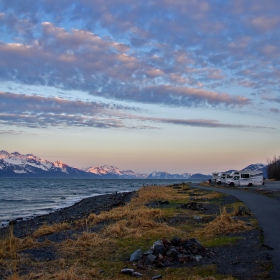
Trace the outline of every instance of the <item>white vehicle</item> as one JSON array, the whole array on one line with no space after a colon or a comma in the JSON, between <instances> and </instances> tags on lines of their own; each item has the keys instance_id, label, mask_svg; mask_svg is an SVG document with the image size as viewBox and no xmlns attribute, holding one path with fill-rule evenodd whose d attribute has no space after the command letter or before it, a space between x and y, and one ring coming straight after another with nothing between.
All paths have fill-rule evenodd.
<instances>
[{"instance_id":1,"label":"white vehicle","mask_svg":"<svg viewBox=\"0 0 280 280\"><path fill-rule=\"evenodd\" d=\"M217 177L218 179L219 172L212 172L212 181L215 182L216 182Z\"/></svg>"},{"instance_id":2,"label":"white vehicle","mask_svg":"<svg viewBox=\"0 0 280 280\"><path fill-rule=\"evenodd\" d=\"M230 186L247 186L260 185L264 185L263 176L263 172L261 171L257 171L246 170L242 171L238 171L232 172L232 178L227 181L227 184Z\"/></svg>"},{"instance_id":3,"label":"white vehicle","mask_svg":"<svg viewBox=\"0 0 280 280\"><path fill-rule=\"evenodd\" d=\"M228 180L232 178L231 175L232 172L220 172L218 175L217 180L216 178L216 183L219 185L223 183L227 183Z\"/></svg>"}]
</instances>

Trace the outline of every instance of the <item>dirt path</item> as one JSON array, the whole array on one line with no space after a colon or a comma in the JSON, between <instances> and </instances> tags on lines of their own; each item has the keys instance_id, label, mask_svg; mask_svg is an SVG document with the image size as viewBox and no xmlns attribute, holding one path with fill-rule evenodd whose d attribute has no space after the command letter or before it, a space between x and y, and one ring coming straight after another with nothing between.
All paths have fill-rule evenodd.
<instances>
[{"instance_id":1,"label":"dirt path","mask_svg":"<svg viewBox=\"0 0 280 280\"><path fill-rule=\"evenodd\" d=\"M260 226L263 231L264 235L264 244L272 248L271 253L273 260L273 270L271 274L273 279L280 279L280 244L279 240L280 236L280 204L279 200L278 200L261 195L250 192L247 192L243 189L226 189L211 187L204 187L197 184L192 184L191 187L214 191L228 194L233 196L245 203L254 214L258 221Z\"/></svg>"}]
</instances>

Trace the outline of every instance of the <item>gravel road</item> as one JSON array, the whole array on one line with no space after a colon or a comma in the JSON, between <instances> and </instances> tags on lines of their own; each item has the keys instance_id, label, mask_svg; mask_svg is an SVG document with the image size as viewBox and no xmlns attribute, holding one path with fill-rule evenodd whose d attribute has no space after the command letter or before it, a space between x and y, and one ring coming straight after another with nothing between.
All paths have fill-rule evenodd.
<instances>
[{"instance_id":1,"label":"gravel road","mask_svg":"<svg viewBox=\"0 0 280 280\"><path fill-rule=\"evenodd\" d=\"M274 280L280 279L280 241L279 243L280 235L280 201L263 195L246 191L244 188L225 188L205 187L198 184L191 184L191 188L192 187L224 193L231 195L235 197L239 200L246 204L249 209L253 212L259 223L259 225L263 231L264 235L264 244L272 248L271 253L273 260L273 264L274 266L271 275ZM280 189L280 182L266 182L264 186L260 186L267 190Z\"/></svg>"}]
</instances>

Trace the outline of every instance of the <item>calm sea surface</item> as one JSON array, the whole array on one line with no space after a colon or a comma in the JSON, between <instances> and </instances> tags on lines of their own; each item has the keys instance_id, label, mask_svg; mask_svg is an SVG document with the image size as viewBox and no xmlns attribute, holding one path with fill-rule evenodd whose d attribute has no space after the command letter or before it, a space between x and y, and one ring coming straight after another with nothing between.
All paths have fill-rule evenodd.
<instances>
[{"instance_id":1,"label":"calm sea surface","mask_svg":"<svg viewBox=\"0 0 280 280\"><path fill-rule=\"evenodd\" d=\"M191 181L187 179L185 180L156 180L105 179L101 180L91 179L84 180L80 179L9 179L0 178L0 227L4 226L11 220L19 218L23 218L26 219L35 216L49 213L61 208L67 207L85 198L102 194L107 194L119 191L117 192L133 191L138 189L144 185L166 185L183 182L187 182ZM192 180L192 182L198 182L202 180Z\"/></svg>"}]
</instances>

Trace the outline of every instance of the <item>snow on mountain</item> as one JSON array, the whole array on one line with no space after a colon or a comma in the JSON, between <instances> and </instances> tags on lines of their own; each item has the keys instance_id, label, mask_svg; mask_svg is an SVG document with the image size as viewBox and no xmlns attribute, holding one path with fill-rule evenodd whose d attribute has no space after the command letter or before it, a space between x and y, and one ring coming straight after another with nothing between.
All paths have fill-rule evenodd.
<instances>
[{"instance_id":1,"label":"snow on mountain","mask_svg":"<svg viewBox=\"0 0 280 280\"><path fill-rule=\"evenodd\" d=\"M190 173L176 174L172 174L162 171L154 171L146 178L151 179L188 179L191 175Z\"/></svg>"},{"instance_id":2,"label":"snow on mountain","mask_svg":"<svg viewBox=\"0 0 280 280\"><path fill-rule=\"evenodd\" d=\"M2 150L0 152L0 159L5 158L10 154L6 151Z\"/></svg>"},{"instance_id":3,"label":"snow on mountain","mask_svg":"<svg viewBox=\"0 0 280 280\"><path fill-rule=\"evenodd\" d=\"M113 166L103 165L104 166L96 167L92 166L85 169L83 169L87 172L94 174L102 175L106 177L114 178L118 177L119 178L127 178L125 179L134 178L146 178L147 176L146 174L136 173L134 171L130 170L124 170L122 171L118 168Z\"/></svg>"},{"instance_id":4,"label":"snow on mountain","mask_svg":"<svg viewBox=\"0 0 280 280\"><path fill-rule=\"evenodd\" d=\"M261 170L267 165L265 165L261 163L257 163L255 164L251 164L249 165L240 171L247 170L255 171L257 170Z\"/></svg>"},{"instance_id":5,"label":"snow on mountain","mask_svg":"<svg viewBox=\"0 0 280 280\"><path fill-rule=\"evenodd\" d=\"M37 177L47 177L52 176L57 177L74 176L87 175L87 173L76 168L69 166L61 161L51 162L47 160L42 159L32 154L23 155L17 152L11 153L2 150L0 153L0 176L12 176L17 175Z\"/></svg>"},{"instance_id":6,"label":"snow on mountain","mask_svg":"<svg viewBox=\"0 0 280 280\"><path fill-rule=\"evenodd\" d=\"M53 162L43 159L32 154L23 155L17 152L12 153L2 150L0 153L0 176L3 177L58 177L91 178L134 179L188 179L192 174L188 173L178 174L172 174L160 171L161 172L154 171L149 175L135 172L131 170L121 170L114 166L105 165L98 167L92 166L82 170L75 167L71 167L65 163L59 160Z\"/></svg>"},{"instance_id":7,"label":"snow on mountain","mask_svg":"<svg viewBox=\"0 0 280 280\"><path fill-rule=\"evenodd\" d=\"M122 175L121 171L116 167L112 166L104 165L103 166L97 167L92 166L85 169L85 171L96 174L104 174L102 175L109 174Z\"/></svg>"}]
</instances>

